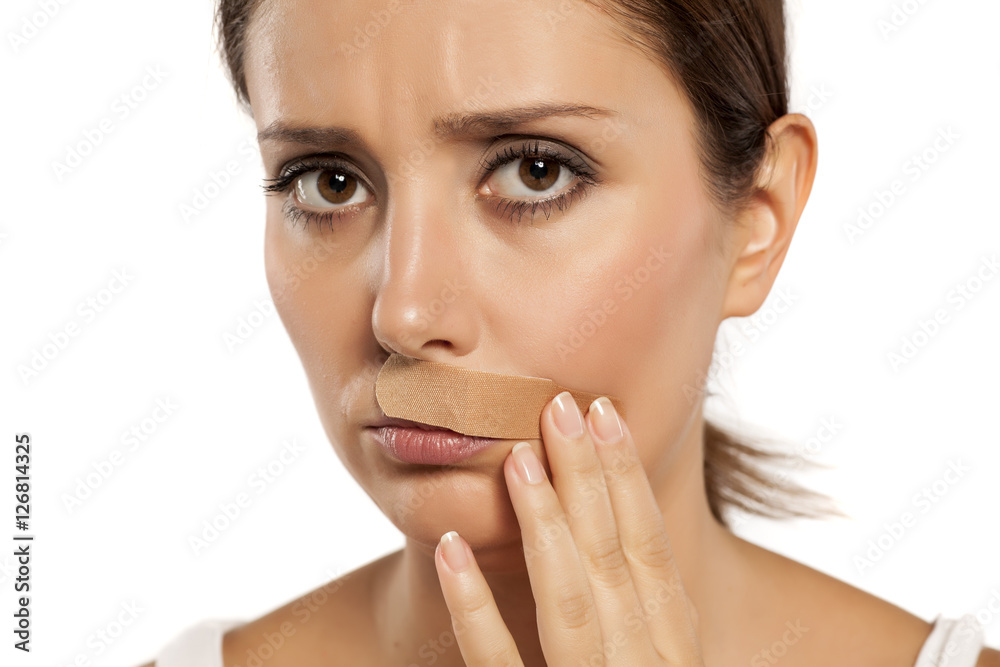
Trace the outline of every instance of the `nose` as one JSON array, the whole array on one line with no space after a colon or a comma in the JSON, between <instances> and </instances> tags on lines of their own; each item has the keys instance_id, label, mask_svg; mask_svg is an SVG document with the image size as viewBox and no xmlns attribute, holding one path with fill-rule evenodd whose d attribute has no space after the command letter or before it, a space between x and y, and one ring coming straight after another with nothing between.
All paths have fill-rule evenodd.
<instances>
[{"instance_id":1,"label":"nose","mask_svg":"<svg viewBox=\"0 0 1000 667\"><path fill-rule=\"evenodd\" d=\"M453 208L450 214L440 202L447 201L439 194L436 198L426 180L418 179L401 186L386 215L382 263L372 315L372 328L377 340L385 349L404 355L433 360L444 360L436 350L447 349L450 357L463 356L475 347L477 332L470 287L471 276L465 270L471 264L467 238L460 231Z\"/></svg>"}]
</instances>

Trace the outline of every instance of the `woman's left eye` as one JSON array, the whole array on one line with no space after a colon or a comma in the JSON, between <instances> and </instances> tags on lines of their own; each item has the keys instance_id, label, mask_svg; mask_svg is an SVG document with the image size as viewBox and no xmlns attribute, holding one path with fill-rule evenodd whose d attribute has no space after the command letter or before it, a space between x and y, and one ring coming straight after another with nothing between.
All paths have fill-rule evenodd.
<instances>
[{"instance_id":1,"label":"woman's left eye","mask_svg":"<svg viewBox=\"0 0 1000 667\"><path fill-rule=\"evenodd\" d=\"M549 193L557 192L573 181L575 175L573 171L556 160L548 157L530 156L515 160L497 169L488 182L498 184L490 190L501 196L520 198Z\"/></svg>"},{"instance_id":2,"label":"woman's left eye","mask_svg":"<svg viewBox=\"0 0 1000 667\"><path fill-rule=\"evenodd\" d=\"M563 211L573 197L582 196L590 186L598 182L596 172L581 158L571 153L566 153L549 145L536 141L526 142L517 147L509 147L483 165L490 174L490 178L484 183L489 191L484 196L497 201L496 210L511 219L517 214L519 222L525 210L530 209L529 220L533 218L536 210L540 208L548 219L553 205ZM537 197L537 194L554 193L548 197ZM566 189L574 180L578 181L577 185Z\"/></svg>"}]
</instances>

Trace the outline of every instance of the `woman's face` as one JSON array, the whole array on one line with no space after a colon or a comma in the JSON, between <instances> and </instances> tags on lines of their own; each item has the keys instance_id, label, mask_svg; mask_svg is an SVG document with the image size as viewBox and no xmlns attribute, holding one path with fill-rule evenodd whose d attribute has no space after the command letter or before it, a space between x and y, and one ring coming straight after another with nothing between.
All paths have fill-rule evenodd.
<instances>
[{"instance_id":1,"label":"woman's face","mask_svg":"<svg viewBox=\"0 0 1000 667\"><path fill-rule=\"evenodd\" d=\"M502 463L515 441L506 441L454 466L432 470L396 463L377 445L365 427L381 416L373 385L386 351L491 372L550 378L564 387L619 397L654 487L666 475L698 404L696 392L709 364L731 260L723 253L724 223L711 206L699 177L692 113L679 89L657 64L621 40L609 18L584 2L524 0L439 0L424 3L289 0L265 3L250 29L245 73L268 179L313 156L328 156L286 191L268 196L265 269L277 310L303 362L324 429L347 468L400 531L432 550L441 534L455 528L474 546L515 544L521 537L504 482ZM540 108L590 108L560 115ZM283 205L308 212L291 220ZM532 443L545 461L543 442Z\"/></svg>"}]
</instances>

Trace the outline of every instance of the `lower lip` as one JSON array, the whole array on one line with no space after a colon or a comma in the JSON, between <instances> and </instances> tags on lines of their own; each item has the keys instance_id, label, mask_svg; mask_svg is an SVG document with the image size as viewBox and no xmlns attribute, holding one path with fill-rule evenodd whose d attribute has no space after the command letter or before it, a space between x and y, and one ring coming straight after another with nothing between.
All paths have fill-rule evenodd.
<instances>
[{"instance_id":1,"label":"lower lip","mask_svg":"<svg viewBox=\"0 0 1000 667\"><path fill-rule=\"evenodd\" d=\"M384 427L370 427L374 438L389 455L405 463L431 465L445 465L457 463L473 456L499 441L495 439L461 435L453 431L386 426Z\"/></svg>"}]
</instances>

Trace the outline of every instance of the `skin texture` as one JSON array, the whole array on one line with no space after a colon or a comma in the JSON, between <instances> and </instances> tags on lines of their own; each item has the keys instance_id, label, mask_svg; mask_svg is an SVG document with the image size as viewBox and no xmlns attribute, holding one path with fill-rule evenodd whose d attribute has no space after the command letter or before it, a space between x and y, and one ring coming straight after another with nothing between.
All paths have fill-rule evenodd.
<instances>
[{"instance_id":1,"label":"skin texture","mask_svg":"<svg viewBox=\"0 0 1000 667\"><path fill-rule=\"evenodd\" d=\"M361 184L351 206L332 225L291 223L281 211L288 193L268 197L265 248L267 277L277 309L304 366L324 429L343 465L406 538L406 547L329 584L320 603L306 595L225 636L226 665L242 660L276 630L288 638L268 665L318 665L351 659L357 664L416 665L462 665L434 557L440 535L456 529L471 547L525 665L545 665L519 525L504 472L513 441L506 441L456 466L429 470L398 464L385 454L364 427L381 415L373 393L376 374L388 351L482 370L550 378L564 386L616 396L627 405L630 431L662 517L687 594L695 607L705 665L746 664L797 620L809 630L782 659L782 665L912 665L930 627L925 621L821 573L747 543L717 525L709 511L702 478L702 402L689 397L709 367L716 328L726 317L751 315L766 300L809 194L817 164L816 132L808 118L794 113L775 122L773 164L760 176L765 188L748 210L729 220L712 205L701 180L692 112L679 87L660 67L617 37L606 16L584 2L436 0L432 3L286 1L269 1L250 26L246 66L249 95L259 132L281 123L294 127L342 126L356 131L364 145L328 146L264 139L260 146L268 179L299 157L336 150ZM519 149L527 138L584 160L600 180L564 207L506 218L496 198L539 199L568 190L575 181L534 194L517 178L521 157L486 175L480 163L508 147ZM435 131L436 118L542 103L583 104L615 111L608 117L551 117L475 137L447 138ZM596 329L581 326L609 301L614 307ZM544 441L530 441L552 479ZM372 21L366 46L354 29Z\"/></svg>"}]
</instances>

